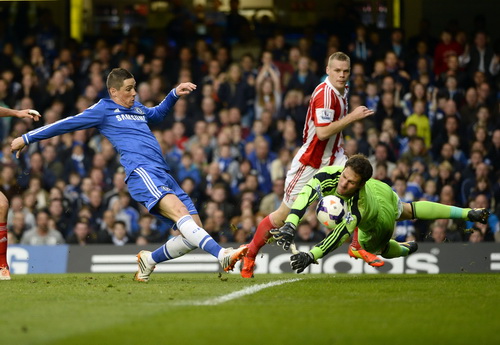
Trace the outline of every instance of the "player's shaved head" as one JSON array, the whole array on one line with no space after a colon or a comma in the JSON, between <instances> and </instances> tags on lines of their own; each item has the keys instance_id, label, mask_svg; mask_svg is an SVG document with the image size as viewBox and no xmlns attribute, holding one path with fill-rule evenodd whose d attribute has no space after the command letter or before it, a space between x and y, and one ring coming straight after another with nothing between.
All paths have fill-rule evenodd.
<instances>
[{"instance_id":1,"label":"player's shaved head","mask_svg":"<svg viewBox=\"0 0 500 345\"><path fill-rule=\"evenodd\" d=\"M334 52L329 58L329 65L331 64L333 60L343 61L347 61L350 66L350 59L348 55L342 52Z\"/></svg>"}]
</instances>

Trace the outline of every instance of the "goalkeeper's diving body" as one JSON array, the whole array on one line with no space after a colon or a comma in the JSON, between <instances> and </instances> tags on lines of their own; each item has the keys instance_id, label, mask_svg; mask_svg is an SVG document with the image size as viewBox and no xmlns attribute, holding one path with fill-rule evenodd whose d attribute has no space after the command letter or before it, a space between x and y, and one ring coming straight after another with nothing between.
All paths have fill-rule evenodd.
<instances>
[{"instance_id":1,"label":"goalkeeper's diving body","mask_svg":"<svg viewBox=\"0 0 500 345\"><path fill-rule=\"evenodd\" d=\"M373 170L371 164L365 156L358 154L350 157L344 167L336 166L322 167L303 188L293 204L290 212L286 219L284 226L270 231L279 245L288 250L294 239L296 226L304 215L309 205L320 196L335 195L343 199L346 206L346 214L344 218L329 234L326 238L317 244L308 252L300 252L291 256L291 264L293 269L300 273L310 265L340 246L353 234L353 239L348 250L350 256L360 258L375 267L381 266L385 263L374 254L379 254L385 258L394 258L408 255L418 250L417 242L396 242L392 237L395 222L404 220L417 219L429 220L440 219L462 219L478 222L485 223L489 215L489 210L485 209L460 208L427 201L419 201L408 203L402 202L394 191L385 183L372 178Z\"/></svg>"}]
</instances>

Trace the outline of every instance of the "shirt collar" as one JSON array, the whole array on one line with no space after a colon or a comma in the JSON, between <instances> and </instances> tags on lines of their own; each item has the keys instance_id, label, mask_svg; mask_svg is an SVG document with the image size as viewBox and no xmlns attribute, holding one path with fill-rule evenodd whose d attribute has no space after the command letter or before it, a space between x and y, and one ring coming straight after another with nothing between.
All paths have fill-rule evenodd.
<instances>
[{"instance_id":1,"label":"shirt collar","mask_svg":"<svg viewBox=\"0 0 500 345\"><path fill-rule=\"evenodd\" d=\"M344 90L344 95L341 94L331 83L328 77L325 80L328 86L333 89L337 96L343 99L346 99L349 89L349 87L347 83Z\"/></svg>"}]
</instances>

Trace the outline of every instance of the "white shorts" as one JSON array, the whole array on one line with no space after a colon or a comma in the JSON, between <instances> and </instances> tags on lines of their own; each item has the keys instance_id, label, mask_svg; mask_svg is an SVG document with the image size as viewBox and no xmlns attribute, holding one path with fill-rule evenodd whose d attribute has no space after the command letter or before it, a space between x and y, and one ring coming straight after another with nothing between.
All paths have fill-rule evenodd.
<instances>
[{"instance_id":1,"label":"white shorts","mask_svg":"<svg viewBox=\"0 0 500 345\"><path fill-rule=\"evenodd\" d=\"M314 168L310 166L304 165L300 162L297 156L293 160L290 168L286 176L284 191L283 203L290 208L300 192L307 182L316 174L319 169ZM347 160L347 156L343 154L338 153L332 165L340 166L344 166Z\"/></svg>"}]
</instances>

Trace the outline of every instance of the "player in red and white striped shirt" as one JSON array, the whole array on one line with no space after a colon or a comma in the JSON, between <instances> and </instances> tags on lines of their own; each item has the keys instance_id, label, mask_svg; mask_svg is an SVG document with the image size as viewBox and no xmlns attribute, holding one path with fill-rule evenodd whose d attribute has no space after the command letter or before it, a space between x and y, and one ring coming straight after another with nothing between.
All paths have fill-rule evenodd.
<instances>
[{"instance_id":1,"label":"player in red and white striped shirt","mask_svg":"<svg viewBox=\"0 0 500 345\"><path fill-rule=\"evenodd\" d=\"M270 236L269 230L281 227L290 211L291 206L302 188L307 182L321 167L329 165L344 165L347 159L344 153L343 147L342 130L355 121L361 120L373 114L373 111L364 106L359 106L350 113L347 113L348 107L347 99L348 89L346 85L349 79L350 71L350 58L341 51L330 55L326 69L327 79L317 86L310 99L303 135L303 144L295 156L286 177L284 198L279 208L267 216L261 221L251 242L248 246L248 254L243 260L242 277L247 278L253 277L256 256L261 247L266 243Z\"/></svg>"},{"instance_id":2,"label":"player in red and white striped shirt","mask_svg":"<svg viewBox=\"0 0 500 345\"><path fill-rule=\"evenodd\" d=\"M7 260L7 247L8 243L7 226L7 218L9 207L9 202L6 196L0 191L0 280L11 280L9 268ZM0 107L0 117L7 117L28 118L32 119L39 122L40 116L39 112L31 109L17 110Z\"/></svg>"}]
</instances>

